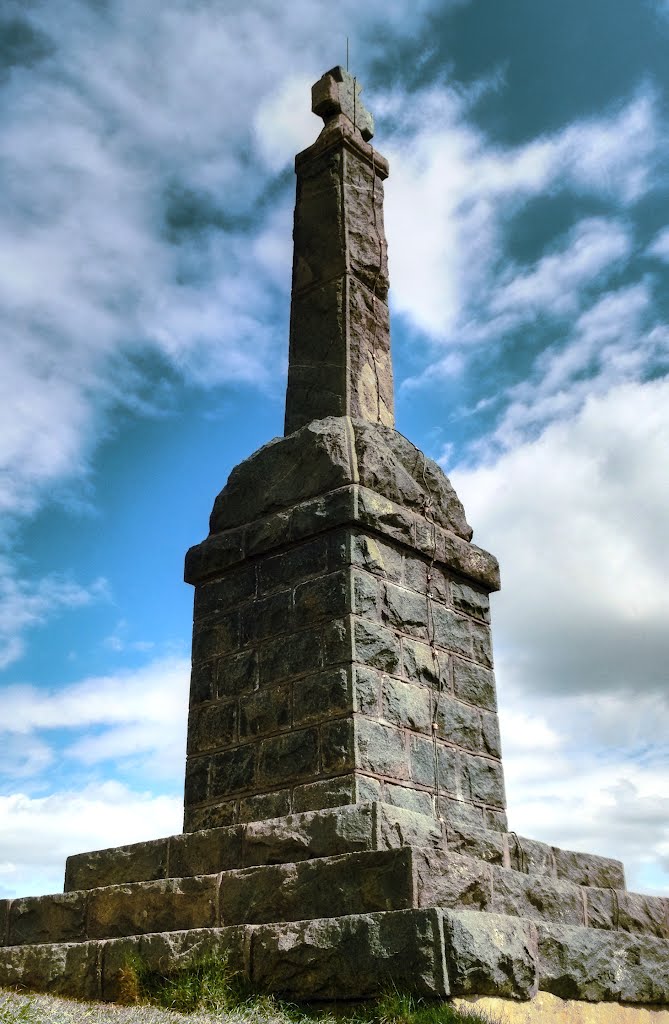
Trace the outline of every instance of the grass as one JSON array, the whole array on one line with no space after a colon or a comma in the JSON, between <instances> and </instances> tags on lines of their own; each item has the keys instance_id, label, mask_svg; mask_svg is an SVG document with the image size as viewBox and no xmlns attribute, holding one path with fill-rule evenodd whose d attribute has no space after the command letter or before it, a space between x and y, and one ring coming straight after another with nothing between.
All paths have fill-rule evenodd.
<instances>
[{"instance_id":1,"label":"grass","mask_svg":"<svg viewBox=\"0 0 669 1024\"><path fill-rule=\"evenodd\" d=\"M313 1024L500 1024L487 1015L476 1011L457 1011L447 1003L427 1001L405 993L391 992L376 1000L352 1006L343 1003L328 1009L292 1004L273 997L250 993L231 970L224 955L212 953L194 964L162 974L148 968L138 959L129 960L119 974L119 1002L125 1005L79 1002L40 995L25 995L0 991L0 1024L149 1024Z\"/></svg>"}]
</instances>

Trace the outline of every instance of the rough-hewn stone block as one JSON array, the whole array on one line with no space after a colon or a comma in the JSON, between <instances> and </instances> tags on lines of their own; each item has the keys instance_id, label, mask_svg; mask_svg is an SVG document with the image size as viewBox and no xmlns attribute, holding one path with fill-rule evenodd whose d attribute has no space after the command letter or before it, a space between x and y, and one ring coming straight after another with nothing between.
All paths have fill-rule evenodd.
<instances>
[{"instance_id":1,"label":"rough-hewn stone block","mask_svg":"<svg viewBox=\"0 0 669 1024\"><path fill-rule=\"evenodd\" d=\"M233 701L197 706L190 709L188 731L188 753L198 753L230 745L238 739L238 710L237 703Z\"/></svg>"},{"instance_id":2,"label":"rough-hewn stone block","mask_svg":"<svg viewBox=\"0 0 669 1024\"><path fill-rule=\"evenodd\" d=\"M306 775L313 775L318 769L318 734L314 728L299 730L269 738L261 741L258 768L258 782L275 785L291 779L299 780Z\"/></svg>"},{"instance_id":3,"label":"rough-hewn stone block","mask_svg":"<svg viewBox=\"0 0 669 1024\"><path fill-rule=\"evenodd\" d=\"M469 703L492 711L496 711L496 697L494 676L492 671L456 656L453 660L453 671L454 693L458 697Z\"/></svg>"},{"instance_id":4,"label":"rough-hewn stone block","mask_svg":"<svg viewBox=\"0 0 669 1024\"><path fill-rule=\"evenodd\" d=\"M356 766L362 770L399 779L409 779L409 767L403 734L397 729L358 716L356 723L355 733L356 751Z\"/></svg>"},{"instance_id":5,"label":"rough-hewn stone block","mask_svg":"<svg viewBox=\"0 0 669 1024\"><path fill-rule=\"evenodd\" d=\"M459 581L452 581L452 598L454 607L465 614L478 618L486 622L490 622L490 604L487 592L481 588Z\"/></svg>"},{"instance_id":6,"label":"rough-hewn stone block","mask_svg":"<svg viewBox=\"0 0 669 1024\"><path fill-rule=\"evenodd\" d=\"M355 765L355 755L354 722L352 716L327 722L320 726L321 769L328 774L339 773L353 769Z\"/></svg>"},{"instance_id":7,"label":"rough-hewn stone block","mask_svg":"<svg viewBox=\"0 0 669 1024\"><path fill-rule=\"evenodd\" d=\"M114 937L192 928L212 927L217 925L217 877L213 875L136 883L125 886L113 886L92 890L88 895L87 931L90 938Z\"/></svg>"},{"instance_id":8,"label":"rough-hewn stone block","mask_svg":"<svg viewBox=\"0 0 669 1024\"><path fill-rule=\"evenodd\" d=\"M493 871L489 864L459 854L440 851L428 851L417 849L412 852L414 865L417 905L422 907L435 906L446 908L462 908L482 911L492 909L492 883Z\"/></svg>"},{"instance_id":9,"label":"rough-hewn stone block","mask_svg":"<svg viewBox=\"0 0 669 1024\"><path fill-rule=\"evenodd\" d=\"M618 860L591 854L572 851L551 847L558 877L571 881L579 885L611 887L618 889L625 889L625 881L623 864Z\"/></svg>"},{"instance_id":10,"label":"rough-hewn stone block","mask_svg":"<svg viewBox=\"0 0 669 1024\"><path fill-rule=\"evenodd\" d=\"M292 634L288 640L284 637L277 638L264 643L259 649L259 672L261 685L267 685L297 676L316 671L321 667L323 645L322 630L311 628Z\"/></svg>"},{"instance_id":11,"label":"rough-hewn stone block","mask_svg":"<svg viewBox=\"0 0 669 1024\"><path fill-rule=\"evenodd\" d=\"M352 774L329 779L323 779L310 783L295 786L293 792L293 810L299 812L339 806L346 803L354 803L356 799L356 791L355 778Z\"/></svg>"},{"instance_id":12,"label":"rough-hewn stone block","mask_svg":"<svg viewBox=\"0 0 669 1024\"><path fill-rule=\"evenodd\" d=\"M413 892L410 848L345 855L284 865L265 866L227 873L222 878L220 894L220 911L223 924L282 922L411 908L413 900Z\"/></svg>"},{"instance_id":13,"label":"rough-hewn stone block","mask_svg":"<svg viewBox=\"0 0 669 1024\"><path fill-rule=\"evenodd\" d=\"M168 864L168 838L145 842L84 853L67 858L65 876L65 891L82 890L123 883L158 879L166 876Z\"/></svg>"},{"instance_id":14,"label":"rough-hewn stone block","mask_svg":"<svg viewBox=\"0 0 669 1024\"><path fill-rule=\"evenodd\" d=\"M582 895L576 888L567 883L551 879L545 876L523 875L515 871L497 867L493 876L493 886L492 909L496 913L531 919L552 921L559 924L578 926L584 926L584 911Z\"/></svg>"},{"instance_id":15,"label":"rough-hewn stone block","mask_svg":"<svg viewBox=\"0 0 669 1024\"><path fill-rule=\"evenodd\" d=\"M370 572L387 579L399 583L402 579L402 563L403 557L400 549L386 542L377 536L351 531L350 558L352 566L360 566Z\"/></svg>"},{"instance_id":16,"label":"rough-hewn stone block","mask_svg":"<svg viewBox=\"0 0 669 1024\"><path fill-rule=\"evenodd\" d=\"M641 1004L669 1004L669 942L650 936L629 935L623 932L610 932L589 928L579 928L537 923L540 988L562 997L596 1002L610 1000Z\"/></svg>"},{"instance_id":17,"label":"rough-hewn stone block","mask_svg":"<svg viewBox=\"0 0 669 1024\"><path fill-rule=\"evenodd\" d=\"M8 945L14 945L51 942L81 941L85 938L86 912L86 898L83 892L68 892L66 893L12 900L9 912Z\"/></svg>"},{"instance_id":18,"label":"rough-hewn stone block","mask_svg":"<svg viewBox=\"0 0 669 1024\"><path fill-rule=\"evenodd\" d=\"M234 697L254 690L258 687L259 673L258 655L255 649L221 659L216 662L216 694L219 698Z\"/></svg>"},{"instance_id":19,"label":"rough-hewn stone block","mask_svg":"<svg viewBox=\"0 0 669 1024\"><path fill-rule=\"evenodd\" d=\"M349 671L345 667L333 669L297 680L293 684L293 726L299 726L322 721L331 716L336 716L353 709Z\"/></svg>"},{"instance_id":20,"label":"rough-hewn stone block","mask_svg":"<svg viewBox=\"0 0 669 1024\"><path fill-rule=\"evenodd\" d=\"M441 693L435 698L436 704L436 721L440 737L460 746L473 751L481 751L483 745L480 714L478 710L445 693Z\"/></svg>"},{"instance_id":21,"label":"rough-hewn stone block","mask_svg":"<svg viewBox=\"0 0 669 1024\"><path fill-rule=\"evenodd\" d=\"M366 620L355 618L353 627L354 647L354 661L394 674L400 663L400 645L398 637L389 629Z\"/></svg>"},{"instance_id":22,"label":"rough-hewn stone block","mask_svg":"<svg viewBox=\"0 0 669 1024\"><path fill-rule=\"evenodd\" d=\"M383 783L383 801L390 805L426 815L432 814L433 808L433 800L430 793L407 786L391 783L387 781Z\"/></svg>"},{"instance_id":23,"label":"rough-hewn stone block","mask_svg":"<svg viewBox=\"0 0 669 1024\"><path fill-rule=\"evenodd\" d=\"M275 992L298 999L340 1000L343 992L355 993L357 998L367 998L395 988L428 997L442 997L448 994L448 981L444 964L443 943L438 911L405 911L375 915L353 915L338 919L296 922L285 927L260 926L254 934L253 961L254 980L262 990Z\"/></svg>"},{"instance_id":24,"label":"rough-hewn stone block","mask_svg":"<svg viewBox=\"0 0 669 1024\"><path fill-rule=\"evenodd\" d=\"M89 1000L100 999L100 967L102 944L90 942L80 943L56 943L8 947L0 951L0 986L12 989L35 991Z\"/></svg>"},{"instance_id":25,"label":"rough-hewn stone block","mask_svg":"<svg viewBox=\"0 0 669 1024\"><path fill-rule=\"evenodd\" d=\"M324 619L341 617L347 613L349 601L349 580L348 573L344 571L337 572L306 581L297 585L294 592L294 622L298 627L306 626Z\"/></svg>"},{"instance_id":26,"label":"rough-hewn stone block","mask_svg":"<svg viewBox=\"0 0 669 1024\"><path fill-rule=\"evenodd\" d=\"M252 599L256 592L256 567L252 563L235 568L227 573L219 580L207 583L196 587L194 603L194 619L200 622L210 616L218 616L235 608L242 602Z\"/></svg>"},{"instance_id":27,"label":"rough-hewn stone block","mask_svg":"<svg viewBox=\"0 0 669 1024\"><path fill-rule=\"evenodd\" d=\"M450 683L448 670L449 656L446 652L440 651L426 643L416 641L408 637L403 637L402 641L403 657L403 674L408 680L421 682L437 687L450 688Z\"/></svg>"},{"instance_id":28,"label":"rough-hewn stone block","mask_svg":"<svg viewBox=\"0 0 669 1024\"><path fill-rule=\"evenodd\" d=\"M446 960L451 993L461 995L469 993L502 995L517 999L531 999L538 987L538 948L536 928L532 923L492 914L483 914L473 911L455 912L443 911Z\"/></svg>"},{"instance_id":29,"label":"rough-hewn stone block","mask_svg":"<svg viewBox=\"0 0 669 1024\"><path fill-rule=\"evenodd\" d=\"M382 619L385 623L393 628L418 638L428 640L428 603L425 596L388 582L383 589Z\"/></svg>"},{"instance_id":30,"label":"rough-hewn stone block","mask_svg":"<svg viewBox=\"0 0 669 1024\"><path fill-rule=\"evenodd\" d=\"M415 731L430 733L436 696L427 688L388 677L384 677L382 685L382 717L389 723L396 726L408 728Z\"/></svg>"},{"instance_id":31,"label":"rough-hewn stone block","mask_svg":"<svg viewBox=\"0 0 669 1024\"><path fill-rule=\"evenodd\" d=\"M240 698L239 711L239 732L241 740L252 737L260 736L291 728L291 684L281 684L277 686L264 688L260 691Z\"/></svg>"},{"instance_id":32,"label":"rough-hewn stone block","mask_svg":"<svg viewBox=\"0 0 669 1024\"><path fill-rule=\"evenodd\" d=\"M284 634L292 629L293 623L293 598L290 589L271 594L266 597L258 599L251 604L245 606L241 616L241 641L243 647L269 637Z\"/></svg>"},{"instance_id":33,"label":"rough-hewn stone block","mask_svg":"<svg viewBox=\"0 0 669 1024\"><path fill-rule=\"evenodd\" d=\"M239 822L255 821L261 819L272 819L279 816L288 814L291 808L291 789L283 789L274 792L259 794L239 799Z\"/></svg>"},{"instance_id":34,"label":"rough-hewn stone block","mask_svg":"<svg viewBox=\"0 0 669 1024\"><path fill-rule=\"evenodd\" d=\"M171 837L169 867L172 877L182 877L213 874L218 872L237 868L242 865L242 846L245 833L242 826L217 828Z\"/></svg>"},{"instance_id":35,"label":"rough-hewn stone block","mask_svg":"<svg viewBox=\"0 0 669 1024\"><path fill-rule=\"evenodd\" d=\"M255 743L247 743L240 746L214 754L210 760L210 771L208 791L208 796L213 798L223 796L227 796L253 787L256 783L259 774L258 765L258 757L259 745ZM197 802L197 800L190 800L186 802Z\"/></svg>"},{"instance_id":36,"label":"rough-hewn stone block","mask_svg":"<svg viewBox=\"0 0 669 1024\"><path fill-rule=\"evenodd\" d=\"M474 802L480 802L494 806L505 808L505 799L504 782L501 762L483 757L479 757L463 752L462 756L465 783L468 787L468 792L465 792L465 796L469 796Z\"/></svg>"},{"instance_id":37,"label":"rough-hewn stone block","mask_svg":"<svg viewBox=\"0 0 669 1024\"><path fill-rule=\"evenodd\" d=\"M232 653L238 649L240 644L240 632L239 613L235 611L225 615L217 617L215 623L195 628L193 635L193 662L198 663L216 657Z\"/></svg>"}]
</instances>

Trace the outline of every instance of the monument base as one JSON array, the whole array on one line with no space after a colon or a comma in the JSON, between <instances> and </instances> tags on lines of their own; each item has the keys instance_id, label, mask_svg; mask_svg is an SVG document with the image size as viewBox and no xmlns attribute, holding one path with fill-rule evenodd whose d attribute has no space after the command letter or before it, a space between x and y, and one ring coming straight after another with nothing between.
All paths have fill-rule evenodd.
<instances>
[{"instance_id":1,"label":"monument base","mask_svg":"<svg viewBox=\"0 0 669 1024\"><path fill-rule=\"evenodd\" d=\"M194 961L212 950L226 951L231 967L255 990L304 1001L361 1000L380 995L391 987L428 998L481 997L527 1002L546 992L560 999L669 1008L669 900L627 892L619 861L563 850L510 833L461 827L377 801L190 833L68 858L64 894L0 902L0 984L89 999L116 1000L123 966L138 956L148 967L163 972Z\"/></svg>"}]
</instances>

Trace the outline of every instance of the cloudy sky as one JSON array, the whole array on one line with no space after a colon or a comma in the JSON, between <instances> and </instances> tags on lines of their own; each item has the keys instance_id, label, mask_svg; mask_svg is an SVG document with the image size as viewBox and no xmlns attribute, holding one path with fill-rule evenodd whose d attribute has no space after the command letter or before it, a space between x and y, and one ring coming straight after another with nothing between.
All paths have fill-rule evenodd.
<instances>
[{"instance_id":1,"label":"cloudy sky","mask_svg":"<svg viewBox=\"0 0 669 1024\"><path fill-rule=\"evenodd\" d=\"M293 155L316 138L320 123L310 112L310 85L347 52L376 120L375 143L392 165L386 192L398 429L445 466L463 500L477 541L501 560L503 591L493 599L493 624L510 824L520 834L625 859L630 888L669 894L669 586L667 453L669 449L669 4L664 0L450 0L295 0L289 5L256 0L5 0L0 28L0 306L0 509L0 896L58 891L67 854L177 832L181 824L192 592L182 581L183 553L206 535L210 506L232 467L283 429L294 187Z\"/></svg>"}]
</instances>

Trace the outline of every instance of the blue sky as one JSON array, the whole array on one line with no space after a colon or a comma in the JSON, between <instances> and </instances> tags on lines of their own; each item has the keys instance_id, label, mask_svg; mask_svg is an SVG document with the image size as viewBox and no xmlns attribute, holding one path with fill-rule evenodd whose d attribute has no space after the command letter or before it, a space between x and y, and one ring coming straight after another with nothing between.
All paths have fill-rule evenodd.
<instances>
[{"instance_id":1,"label":"blue sky","mask_svg":"<svg viewBox=\"0 0 669 1024\"><path fill-rule=\"evenodd\" d=\"M287 358L294 153L314 141L321 123L310 113L310 84L349 52L376 123L375 143L391 164L386 196L397 428L443 465L463 500L477 542L500 558L503 588L493 602L493 627L510 825L520 834L625 859L630 888L669 894L668 536L669 474L669 172L669 4L645 0L538 3L534 0L366 0L223 3L206 0L5 0L0 28L0 299L4 337L0 350L0 732L0 896L57 891L68 853L178 832L181 824L192 592L182 581L183 553L206 535L210 506L232 467L282 430Z\"/></svg>"}]
</instances>

